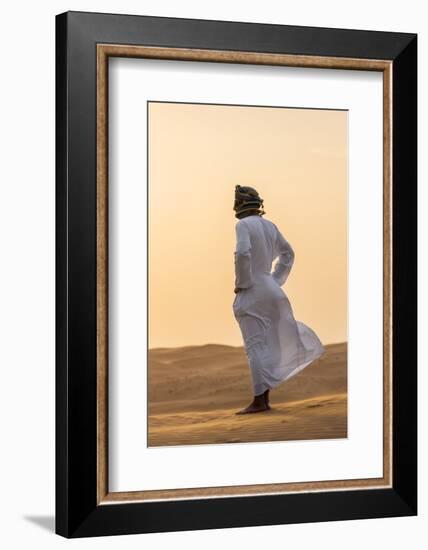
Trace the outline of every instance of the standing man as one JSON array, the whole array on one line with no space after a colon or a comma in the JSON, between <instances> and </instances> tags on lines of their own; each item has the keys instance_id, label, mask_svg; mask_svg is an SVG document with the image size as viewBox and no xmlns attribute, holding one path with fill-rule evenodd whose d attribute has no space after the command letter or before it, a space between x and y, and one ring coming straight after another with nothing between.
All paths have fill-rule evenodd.
<instances>
[{"instance_id":1,"label":"standing man","mask_svg":"<svg viewBox=\"0 0 428 550\"><path fill-rule=\"evenodd\" d=\"M290 302L281 287L286 281L294 261L294 251L273 222L264 218L263 200L254 188L236 185L235 190L234 212L238 221L236 225L235 272L235 299L233 303L234 315L240 327L251 373L254 397L252 402L244 409L240 410L237 414L257 413L269 410L269 391L300 371L324 353L325 349L313 330L301 322L295 320ZM277 257L278 260L272 273L272 263Z\"/></svg>"}]
</instances>

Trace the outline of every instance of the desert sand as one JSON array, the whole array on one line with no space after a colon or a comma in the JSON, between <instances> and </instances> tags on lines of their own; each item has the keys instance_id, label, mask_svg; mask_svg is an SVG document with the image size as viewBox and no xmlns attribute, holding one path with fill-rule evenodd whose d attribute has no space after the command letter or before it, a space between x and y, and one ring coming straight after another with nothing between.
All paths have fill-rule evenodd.
<instances>
[{"instance_id":1,"label":"desert sand","mask_svg":"<svg viewBox=\"0 0 428 550\"><path fill-rule=\"evenodd\" d=\"M148 395L148 446L159 446L234 443L347 438L347 342L327 345L325 354L300 372L271 391L271 411L238 416L234 413L248 404L252 398L251 379L244 348L212 344L174 348L158 348L149 350Z\"/></svg>"}]
</instances>

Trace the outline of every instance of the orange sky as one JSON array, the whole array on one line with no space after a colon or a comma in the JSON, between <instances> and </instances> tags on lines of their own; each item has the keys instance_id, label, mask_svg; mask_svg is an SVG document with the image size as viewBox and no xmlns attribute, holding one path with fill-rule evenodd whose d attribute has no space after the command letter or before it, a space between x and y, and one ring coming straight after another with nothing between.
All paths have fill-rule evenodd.
<instances>
[{"instance_id":1,"label":"orange sky","mask_svg":"<svg viewBox=\"0 0 428 550\"><path fill-rule=\"evenodd\" d=\"M162 103L149 103L149 347L171 347L211 343L242 345L242 337L233 314L235 222L233 207L235 184L248 185L256 188L264 199L265 217L275 222L295 251L295 262L288 280L283 288L290 300L295 317L314 329L324 344L347 341L347 112L341 111Z\"/></svg>"}]
</instances>

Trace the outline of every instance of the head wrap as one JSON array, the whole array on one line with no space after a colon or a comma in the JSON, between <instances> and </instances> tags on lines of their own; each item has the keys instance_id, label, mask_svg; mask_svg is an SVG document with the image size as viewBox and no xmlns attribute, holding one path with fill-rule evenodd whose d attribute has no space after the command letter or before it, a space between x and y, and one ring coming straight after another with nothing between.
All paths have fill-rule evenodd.
<instances>
[{"instance_id":1,"label":"head wrap","mask_svg":"<svg viewBox=\"0 0 428 550\"><path fill-rule=\"evenodd\" d=\"M235 210L235 216L238 217L242 213L249 210L257 210L259 215L263 215L265 213L263 209L263 200L255 189L251 187L245 186L235 185L235 200L233 209Z\"/></svg>"}]
</instances>

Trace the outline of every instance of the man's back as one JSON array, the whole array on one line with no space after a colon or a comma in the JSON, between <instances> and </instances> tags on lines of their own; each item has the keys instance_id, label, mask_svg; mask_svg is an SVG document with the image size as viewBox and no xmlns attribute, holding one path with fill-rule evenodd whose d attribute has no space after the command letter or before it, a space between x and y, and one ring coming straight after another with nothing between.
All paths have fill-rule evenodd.
<instances>
[{"instance_id":1,"label":"man's back","mask_svg":"<svg viewBox=\"0 0 428 550\"><path fill-rule=\"evenodd\" d=\"M238 262L241 257L244 262L251 265L251 273L253 278L263 274L270 274L272 269L272 264L276 257L281 256L274 270L274 276L278 276L277 282L281 284L285 283L284 272L288 269L287 276L294 259L294 253L290 245L282 235L275 224L269 220L257 215L251 215L239 220L236 225L237 240L236 253Z\"/></svg>"}]
</instances>

